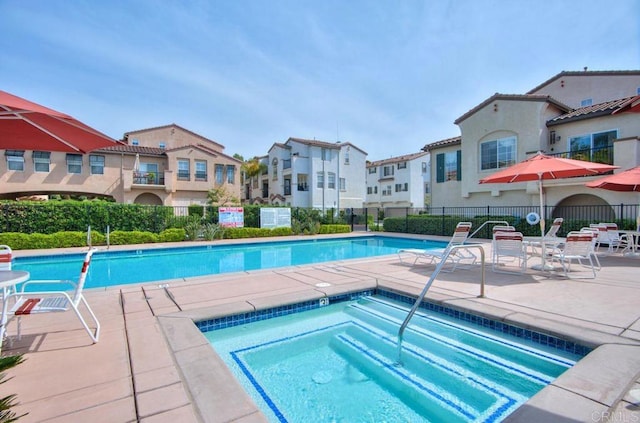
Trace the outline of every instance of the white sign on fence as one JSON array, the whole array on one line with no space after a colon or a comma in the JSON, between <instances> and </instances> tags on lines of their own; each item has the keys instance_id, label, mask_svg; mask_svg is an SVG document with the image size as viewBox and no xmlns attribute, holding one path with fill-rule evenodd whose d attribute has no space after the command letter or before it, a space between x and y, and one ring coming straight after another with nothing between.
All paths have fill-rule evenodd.
<instances>
[{"instance_id":1,"label":"white sign on fence","mask_svg":"<svg viewBox=\"0 0 640 423\"><path fill-rule=\"evenodd\" d=\"M243 207L218 207L219 219L219 226L224 227L244 227L244 214Z\"/></svg>"},{"instance_id":2,"label":"white sign on fence","mask_svg":"<svg viewBox=\"0 0 640 423\"><path fill-rule=\"evenodd\" d=\"M280 208L260 208L260 227L272 229L278 227L291 227L291 209L279 207Z\"/></svg>"}]
</instances>

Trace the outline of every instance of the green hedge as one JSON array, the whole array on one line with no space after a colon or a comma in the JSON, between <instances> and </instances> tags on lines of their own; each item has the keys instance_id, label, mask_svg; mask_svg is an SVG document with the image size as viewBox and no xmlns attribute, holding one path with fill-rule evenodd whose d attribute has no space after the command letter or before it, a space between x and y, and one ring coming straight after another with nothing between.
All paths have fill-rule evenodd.
<instances>
[{"instance_id":1,"label":"green hedge","mask_svg":"<svg viewBox=\"0 0 640 423\"><path fill-rule=\"evenodd\" d=\"M321 225L320 228L319 233L322 234L350 233L351 229L350 225L335 224L331 224L329 225Z\"/></svg>"}]
</instances>

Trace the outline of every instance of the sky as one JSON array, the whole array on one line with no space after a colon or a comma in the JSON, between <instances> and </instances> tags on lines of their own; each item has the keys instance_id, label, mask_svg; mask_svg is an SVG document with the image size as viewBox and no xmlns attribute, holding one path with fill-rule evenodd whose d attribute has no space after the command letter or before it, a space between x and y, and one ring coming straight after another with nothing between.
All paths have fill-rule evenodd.
<instances>
[{"instance_id":1,"label":"sky","mask_svg":"<svg viewBox=\"0 0 640 423\"><path fill-rule=\"evenodd\" d=\"M599 70L640 70L640 0L561 0L423 0L0 0L0 89L70 115L118 140L126 132L174 123L224 145L226 155L241 154L245 159L266 154L273 144L294 137L333 142L349 142L366 152L371 161L417 152L426 144L461 135L453 121L495 93L523 94L562 71Z\"/></svg>"}]
</instances>

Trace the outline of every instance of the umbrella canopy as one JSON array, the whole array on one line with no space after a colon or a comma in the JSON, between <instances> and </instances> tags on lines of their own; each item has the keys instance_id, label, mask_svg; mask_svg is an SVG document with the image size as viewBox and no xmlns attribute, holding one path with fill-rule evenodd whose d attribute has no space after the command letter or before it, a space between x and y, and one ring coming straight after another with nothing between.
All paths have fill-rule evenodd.
<instances>
[{"instance_id":1,"label":"umbrella canopy","mask_svg":"<svg viewBox=\"0 0 640 423\"><path fill-rule=\"evenodd\" d=\"M41 151L54 151L76 153L85 153L97 149L112 146L118 142L68 115L29 101L0 90L0 149L7 149Z\"/></svg>"},{"instance_id":2,"label":"umbrella canopy","mask_svg":"<svg viewBox=\"0 0 640 423\"><path fill-rule=\"evenodd\" d=\"M541 231L543 237L545 226L542 181L549 179L556 179L572 177L597 175L617 168L619 167L604 164L549 156L539 152L535 156L497 172L479 181L481 183L507 183L533 181L539 180L540 212L541 219L540 222Z\"/></svg>"},{"instance_id":3,"label":"umbrella canopy","mask_svg":"<svg viewBox=\"0 0 640 423\"><path fill-rule=\"evenodd\" d=\"M600 188L613 191L618 191L623 192L630 191L640 192L640 166L615 174L606 176L585 184L587 187L594 188Z\"/></svg>"}]
</instances>

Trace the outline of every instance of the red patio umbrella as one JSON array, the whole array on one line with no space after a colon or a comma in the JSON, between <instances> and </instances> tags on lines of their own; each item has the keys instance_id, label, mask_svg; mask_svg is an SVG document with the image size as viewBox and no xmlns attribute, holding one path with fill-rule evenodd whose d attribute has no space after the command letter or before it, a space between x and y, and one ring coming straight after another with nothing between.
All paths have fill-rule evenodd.
<instances>
[{"instance_id":1,"label":"red patio umbrella","mask_svg":"<svg viewBox=\"0 0 640 423\"><path fill-rule=\"evenodd\" d=\"M69 153L87 153L93 150L114 145L118 142L68 115L40 105L0 90L0 149L71 152Z\"/></svg>"},{"instance_id":2,"label":"red patio umbrella","mask_svg":"<svg viewBox=\"0 0 640 423\"><path fill-rule=\"evenodd\" d=\"M598 163L584 161L580 160L568 159L545 155L540 151L536 155L500 171L480 180L479 183L506 183L535 181L539 181L540 215L540 226L542 238L545 234L545 223L543 193L543 180L596 175L619 168L614 166ZM543 253L543 268L544 266L544 251Z\"/></svg>"},{"instance_id":3,"label":"red patio umbrella","mask_svg":"<svg viewBox=\"0 0 640 423\"><path fill-rule=\"evenodd\" d=\"M600 188L608 190L626 192L632 192L630 191L640 192L640 166L614 174L606 176L585 184L587 187L594 188Z\"/></svg>"},{"instance_id":4,"label":"red patio umbrella","mask_svg":"<svg viewBox=\"0 0 640 423\"><path fill-rule=\"evenodd\" d=\"M640 166L614 174L603 177L585 184L587 187L594 188L600 188L613 191L624 192L640 192ZM640 229L640 210L636 220L636 226Z\"/></svg>"}]
</instances>

